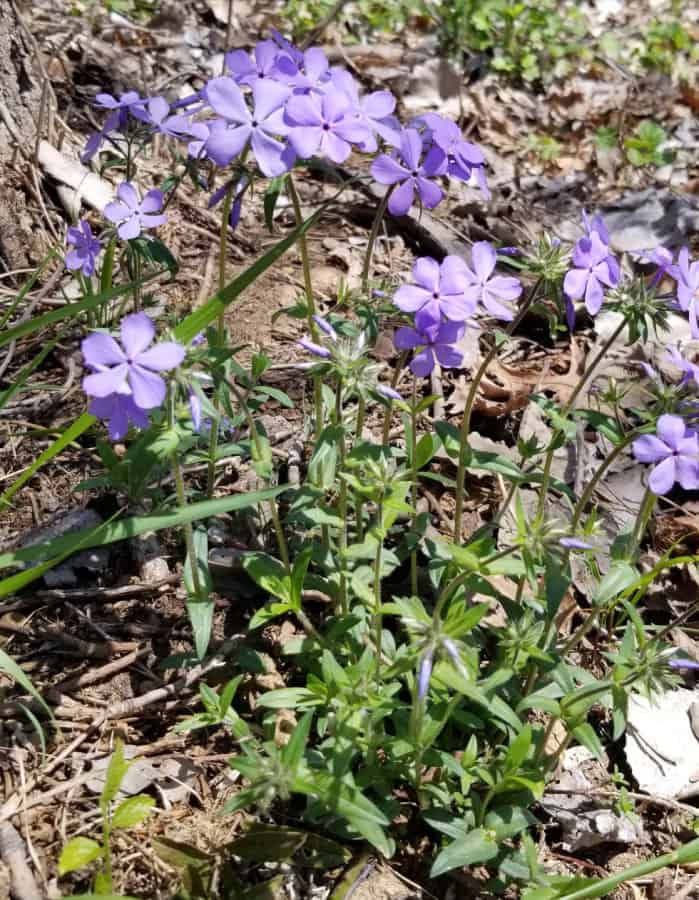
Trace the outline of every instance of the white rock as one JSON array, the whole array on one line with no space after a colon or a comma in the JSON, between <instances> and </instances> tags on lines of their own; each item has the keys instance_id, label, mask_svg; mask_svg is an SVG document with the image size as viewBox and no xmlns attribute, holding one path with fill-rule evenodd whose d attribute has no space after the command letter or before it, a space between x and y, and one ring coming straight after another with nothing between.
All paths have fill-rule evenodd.
<instances>
[{"instance_id":1,"label":"white rock","mask_svg":"<svg viewBox=\"0 0 699 900\"><path fill-rule=\"evenodd\" d=\"M689 713L690 707L699 700L699 690L676 689L665 693L652 704L643 696L632 694L629 700L629 714L626 741L626 754L629 765L641 789L651 795L682 799L699 795L699 741L692 730Z\"/></svg>"}]
</instances>

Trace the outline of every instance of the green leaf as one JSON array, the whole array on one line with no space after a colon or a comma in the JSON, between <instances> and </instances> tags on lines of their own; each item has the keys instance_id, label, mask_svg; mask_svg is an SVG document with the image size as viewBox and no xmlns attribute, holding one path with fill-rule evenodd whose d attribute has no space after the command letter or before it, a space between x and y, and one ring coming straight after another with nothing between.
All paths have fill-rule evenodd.
<instances>
[{"instance_id":1,"label":"green leaf","mask_svg":"<svg viewBox=\"0 0 699 900\"><path fill-rule=\"evenodd\" d=\"M274 211L279 197L284 187L287 175L271 178L268 182L263 198L265 225L271 233L274 228Z\"/></svg>"},{"instance_id":2,"label":"green leaf","mask_svg":"<svg viewBox=\"0 0 699 900\"><path fill-rule=\"evenodd\" d=\"M194 600L186 604L187 611L193 634L196 654L199 660L203 660L207 651L212 631L215 606L214 601L204 600Z\"/></svg>"},{"instance_id":3,"label":"green leaf","mask_svg":"<svg viewBox=\"0 0 699 900\"><path fill-rule=\"evenodd\" d=\"M600 760L604 757L604 750L597 734L589 723L585 722L572 729L572 733L574 737Z\"/></svg>"},{"instance_id":4,"label":"green leaf","mask_svg":"<svg viewBox=\"0 0 699 900\"><path fill-rule=\"evenodd\" d=\"M639 577L638 571L627 562L615 562L599 584L592 601L594 606L604 606L621 593L636 583Z\"/></svg>"},{"instance_id":5,"label":"green leaf","mask_svg":"<svg viewBox=\"0 0 699 900\"><path fill-rule=\"evenodd\" d=\"M213 857L192 845L162 837L153 839L152 847L157 856L169 865L175 868L185 869L189 867L194 868L205 868L213 863Z\"/></svg>"},{"instance_id":6,"label":"green leaf","mask_svg":"<svg viewBox=\"0 0 699 900\"><path fill-rule=\"evenodd\" d=\"M103 852L102 846L96 841L87 837L79 836L68 842L61 852L58 863L58 872L61 876L80 869L102 856Z\"/></svg>"},{"instance_id":7,"label":"green leaf","mask_svg":"<svg viewBox=\"0 0 699 900\"><path fill-rule=\"evenodd\" d=\"M510 771L516 771L526 759L531 745L532 735L531 728L529 724L526 724L508 748L505 762L506 768Z\"/></svg>"},{"instance_id":8,"label":"green leaf","mask_svg":"<svg viewBox=\"0 0 699 900\"><path fill-rule=\"evenodd\" d=\"M312 691L307 688L299 687L293 687L268 691L256 700L256 706L274 709L295 709L302 706L306 706L310 703L315 705L321 702L319 697Z\"/></svg>"},{"instance_id":9,"label":"green leaf","mask_svg":"<svg viewBox=\"0 0 699 900\"><path fill-rule=\"evenodd\" d=\"M484 827L489 831L493 832L496 840L500 842L513 837L536 823L535 817L524 808L507 805L503 805L492 809L487 813L484 822Z\"/></svg>"},{"instance_id":10,"label":"green leaf","mask_svg":"<svg viewBox=\"0 0 699 900\"><path fill-rule=\"evenodd\" d=\"M303 757L308 740L314 712L309 710L302 718L296 726L289 741L283 748L281 754L282 763L291 774L295 773L299 766Z\"/></svg>"},{"instance_id":11,"label":"green leaf","mask_svg":"<svg viewBox=\"0 0 699 900\"><path fill-rule=\"evenodd\" d=\"M311 544L299 553L293 563L290 582L291 590L290 592L291 596L290 601L293 609L297 611L301 609L303 588L306 575L313 551L313 546Z\"/></svg>"},{"instance_id":12,"label":"green leaf","mask_svg":"<svg viewBox=\"0 0 699 900\"><path fill-rule=\"evenodd\" d=\"M422 468L429 463L441 447L442 443L440 438L435 432L427 432L417 441L414 467L418 470ZM411 466L413 466L413 461L409 460Z\"/></svg>"},{"instance_id":13,"label":"green leaf","mask_svg":"<svg viewBox=\"0 0 699 900\"><path fill-rule=\"evenodd\" d=\"M245 554L242 561L243 568L250 578L263 590L282 601L289 606L292 606L292 582L283 564L273 557L265 553L256 551Z\"/></svg>"},{"instance_id":14,"label":"green leaf","mask_svg":"<svg viewBox=\"0 0 699 900\"><path fill-rule=\"evenodd\" d=\"M25 690L37 700L50 716L51 711L44 700L36 689L27 675L13 659L0 648L0 671L4 671L11 677Z\"/></svg>"},{"instance_id":15,"label":"green leaf","mask_svg":"<svg viewBox=\"0 0 699 900\"><path fill-rule=\"evenodd\" d=\"M260 609L253 615L248 624L248 629L253 630L265 624L269 621L281 615L283 615L292 611L288 603L275 602L267 605Z\"/></svg>"},{"instance_id":16,"label":"green leaf","mask_svg":"<svg viewBox=\"0 0 699 900\"><path fill-rule=\"evenodd\" d=\"M317 488L326 489L331 487L335 479L339 449L339 442L343 439L344 429L340 426L327 426L320 434L315 446L308 468L308 481Z\"/></svg>"},{"instance_id":17,"label":"green leaf","mask_svg":"<svg viewBox=\"0 0 699 900\"><path fill-rule=\"evenodd\" d=\"M156 804L155 799L147 795L136 795L125 800L118 805L112 816L112 827L117 828L127 828L135 826L141 823L149 814L151 810Z\"/></svg>"},{"instance_id":18,"label":"green leaf","mask_svg":"<svg viewBox=\"0 0 699 900\"><path fill-rule=\"evenodd\" d=\"M304 845L307 833L279 826L253 825L244 835L225 845L226 852L252 862L283 862L289 860Z\"/></svg>"},{"instance_id":19,"label":"green leaf","mask_svg":"<svg viewBox=\"0 0 699 900\"><path fill-rule=\"evenodd\" d=\"M119 790L122 781L132 762L125 760L123 740L117 738L113 752L106 773L105 781L100 798L100 804L103 814L106 815L108 806L115 798Z\"/></svg>"},{"instance_id":20,"label":"green leaf","mask_svg":"<svg viewBox=\"0 0 699 900\"><path fill-rule=\"evenodd\" d=\"M496 857L499 851L498 845L490 832L483 828L477 828L453 842L440 852L435 861L430 872L430 877L437 877L453 869L488 861Z\"/></svg>"}]
</instances>

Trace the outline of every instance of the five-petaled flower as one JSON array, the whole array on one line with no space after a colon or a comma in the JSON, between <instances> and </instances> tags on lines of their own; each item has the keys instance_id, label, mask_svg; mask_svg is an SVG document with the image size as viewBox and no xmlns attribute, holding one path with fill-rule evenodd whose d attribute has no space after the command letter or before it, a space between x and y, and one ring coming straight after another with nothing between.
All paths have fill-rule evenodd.
<instances>
[{"instance_id":1,"label":"five-petaled flower","mask_svg":"<svg viewBox=\"0 0 699 900\"><path fill-rule=\"evenodd\" d=\"M438 146L432 145L423 157L423 142L420 133L414 129L404 129L400 136L400 148L397 155L380 154L372 163L371 172L376 181L383 185L394 186L388 202L388 208L392 215L406 215L414 203L416 195L423 206L428 209L436 207L445 195L442 188L431 179L444 173L445 154Z\"/></svg>"},{"instance_id":2,"label":"five-petaled flower","mask_svg":"<svg viewBox=\"0 0 699 900\"><path fill-rule=\"evenodd\" d=\"M415 313L415 321L418 329L422 330L434 324L439 324L443 317L453 321L462 322L476 311L477 300L471 296L468 301L464 293L469 283L468 270L464 261L458 256L446 256L441 265L429 257L421 257L415 263L413 269L414 284L401 285L394 296L394 304L404 312Z\"/></svg>"},{"instance_id":3,"label":"five-petaled flower","mask_svg":"<svg viewBox=\"0 0 699 900\"><path fill-rule=\"evenodd\" d=\"M371 139L371 132L355 115L350 99L343 93L336 90L324 95L310 94L292 96L286 106L285 120L289 128L289 140L297 155L306 160L318 152L338 164L345 161L351 153L353 143L359 144Z\"/></svg>"},{"instance_id":4,"label":"five-petaled flower","mask_svg":"<svg viewBox=\"0 0 699 900\"><path fill-rule=\"evenodd\" d=\"M684 489L691 490L699 488L699 437L696 432L688 428L679 416L664 414L657 421L657 435L642 435L633 442L633 453L638 462L655 464L649 478L649 489L656 495L666 495L677 481Z\"/></svg>"},{"instance_id":5,"label":"five-petaled flower","mask_svg":"<svg viewBox=\"0 0 699 900\"><path fill-rule=\"evenodd\" d=\"M80 269L83 275L89 277L94 274L96 267L96 260L102 248L101 242L93 236L89 222L83 218L76 227L70 227L67 231L67 243L73 248L66 253L65 264L70 271Z\"/></svg>"},{"instance_id":6,"label":"five-petaled flower","mask_svg":"<svg viewBox=\"0 0 699 900\"><path fill-rule=\"evenodd\" d=\"M136 238L140 235L142 228L150 228L159 226L167 222L167 216L163 214L157 214L163 205L163 195L160 190L154 189L147 192L142 201L139 201L137 191L130 182L122 182L117 189L118 200L107 204L104 210L104 214L107 219L117 225L117 234L123 239L128 240Z\"/></svg>"},{"instance_id":7,"label":"five-petaled flower","mask_svg":"<svg viewBox=\"0 0 699 900\"><path fill-rule=\"evenodd\" d=\"M481 303L490 314L503 320L510 321L514 319L514 313L510 305L522 294L522 286L519 280L513 277L493 275L497 259L496 251L492 245L487 242L482 241L474 243L471 254L472 262L472 269L466 268L468 284L465 290L466 303Z\"/></svg>"},{"instance_id":8,"label":"five-petaled flower","mask_svg":"<svg viewBox=\"0 0 699 900\"><path fill-rule=\"evenodd\" d=\"M219 165L227 165L249 143L262 173L269 177L279 176L290 168L293 160L287 145L277 138L286 134L288 129L284 123L284 104L290 92L287 87L269 79L257 79L252 86L253 109L249 109L246 98L238 84L227 75L210 80L205 89L205 96L212 109L230 123L232 127L211 129L206 143L208 155Z\"/></svg>"},{"instance_id":9,"label":"five-petaled flower","mask_svg":"<svg viewBox=\"0 0 699 900\"><path fill-rule=\"evenodd\" d=\"M153 409L161 405L166 395L166 383L158 373L176 368L184 358L186 350L177 342L163 342L150 347L156 332L152 321L143 311L129 315L122 320L120 328L122 347L111 335L101 332L95 332L83 340L81 347L86 365L94 371L83 379L83 388L89 397L105 398L113 394L131 395L136 406L143 410Z\"/></svg>"},{"instance_id":10,"label":"five-petaled flower","mask_svg":"<svg viewBox=\"0 0 699 900\"><path fill-rule=\"evenodd\" d=\"M410 363L410 368L415 376L424 377L430 374L437 361L443 368L457 368L463 363L463 354L455 345L463 336L465 329L465 323L448 321L440 324L436 323L422 330L405 327L398 328L393 339L396 348L402 350L417 350Z\"/></svg>"},{"instance_id":11,"label":"five-petaled flower","mask_svg":"<svg viewBox=\"0 0 699 900\"><path fill-rule=\"evenodd\" d=\"M609 249L597 230L591 230L588 236L578 239L573 252L573 268L567 272L564 281L564 292L570 301L583 299L587 310L592 317L599 312L603 301L605 288L614 287L619 283L620 273L618 262Z\"/></svg>"}]
</instances>

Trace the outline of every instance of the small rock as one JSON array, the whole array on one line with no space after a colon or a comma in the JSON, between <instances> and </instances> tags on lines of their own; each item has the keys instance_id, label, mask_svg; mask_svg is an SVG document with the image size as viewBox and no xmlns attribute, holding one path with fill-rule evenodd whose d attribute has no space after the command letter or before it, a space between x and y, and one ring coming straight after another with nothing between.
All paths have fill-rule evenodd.
<instances>
[{"instance_id":1,"label":"small rock","mask_svg":"<svg viewBox=\"0 0 699 900\"><path fill-rule=\"evenodd\" d=\"M629 700L629 711L626 741L626 756L633 774L641 789L651 795L677 799L686 799L699 795L699 741L692 728L691 708L699 701L699 690L676 689L655 697L652 703L643 696L632 694Z\"/></svg>"}]
</instances>

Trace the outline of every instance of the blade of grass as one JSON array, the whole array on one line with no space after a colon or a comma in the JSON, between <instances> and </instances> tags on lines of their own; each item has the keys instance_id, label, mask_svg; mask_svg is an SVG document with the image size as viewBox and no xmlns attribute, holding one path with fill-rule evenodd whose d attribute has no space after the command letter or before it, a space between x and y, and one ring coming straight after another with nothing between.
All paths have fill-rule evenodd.
<instances>
[{"instance_id":1,"label":"blade of grass","mask_svg":"<svg viewBox=\"0 0 699 900\"><path fill-rule=\"evenodd\" d=\"M49 541L0 554L0 569L23 563L35 562L50 557L52 564L56 557L60 558L77 550L104 545L136 536L148 532L177 527L183 524L246 508L270 499L287 489L287 484L277 487L194 503L182 508L163 513L128 518L120 521L107 522L93 529L86 529L57 537ZM17 576L0 581L0 597L9 592L4 589L6 582Z\"/></svg>"}]
</instances>

